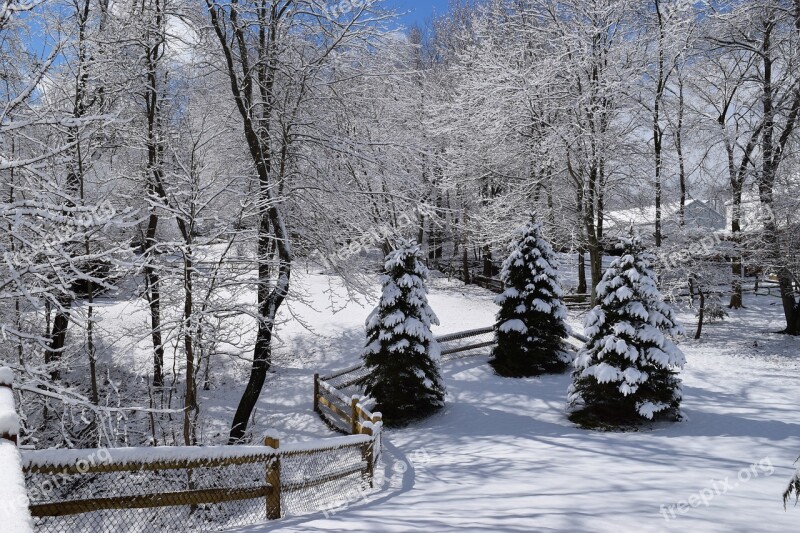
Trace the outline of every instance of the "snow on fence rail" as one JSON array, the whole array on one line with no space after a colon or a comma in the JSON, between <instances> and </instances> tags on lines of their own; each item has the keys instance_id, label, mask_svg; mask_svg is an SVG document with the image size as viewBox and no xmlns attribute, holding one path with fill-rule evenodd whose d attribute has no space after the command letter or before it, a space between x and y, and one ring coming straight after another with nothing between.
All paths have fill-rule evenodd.
<instances>
[{"instance_id":1,"label":"snow on fence rail","mask_svg":"<svg viewBox=\"0 0 800 533\"><path fill-rule=\"evenodd\" d=\"M363 434L281 446L274 436L266 437L264 446L166 447L84 450L50 450L30 451L23 453L23 465L31 501L30 509L37 531L49 532L142 531L218 531L338 507L371 489L380 447L381 425L379 421L364 428Z\"/></svg>"},{"instance_id":2,"label":"snow on fence rail","mask_svg":"<svg viewBox=\"0 0 800 533\"><path fill-rule=\"evenodd\" d=\"M363 394L364 390L363 383L368 374L366 367L362 364L326 376L314 375L314 409L332 429L348 434L357 434L362 423L369 423L371 414L364 406L367 400ZM496 345L494 327L489 327L444 335L436 338L441 348L442 363L461 358L485 355L485 349ZM573 332L564 342L574 349L579 349L589 340L583 335ZM380 413L375 413L381 421Z\"/></svg>"},{"instance_id":3,"label":"snow on fence rail","mask_svg":"<svg viewBox=\"0 0 800 533\"><path fill-rule=\"evenodd\" d=\"M17 414L13 390L14 375L10 368L0 368L0 522L3 530L24 533L32 531L32 524L30 515L28 511L28 500L17 442L19 429L19 419Z\"/></svg>"},{"instance_id":4,"label":"snow on fence rail","mask_svg":"<svg viewBox=\"0 0 800 533\"><path fill-rule=\"evenodd\" d=\"M590 308L591 294L576 293L574 294L568 294L564 295L563 299L566 306L571 309L586 309ZM499 294L505 290L505 285L503 281L497 278L475 275L472 280L474 284Z\"/></svg>"}]
</instances>

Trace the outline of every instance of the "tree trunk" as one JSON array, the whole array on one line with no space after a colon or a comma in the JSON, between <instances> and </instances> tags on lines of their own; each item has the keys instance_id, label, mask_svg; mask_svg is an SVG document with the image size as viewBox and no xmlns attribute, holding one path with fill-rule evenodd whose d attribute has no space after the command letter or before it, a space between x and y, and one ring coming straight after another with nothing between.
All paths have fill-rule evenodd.
<instances>
[{"instance_id":1,"label":"tree trunk","mask_svg":"<svg viewBox=\"0 0 800 533\"><path fill-rule=\"evenodd\" d=\"M259 226L259 270L258 303L260 320L258 326L253 362L249 379L233 419L229 439L229 444L237 444L244 440L247 427L260 395L271 365L271 345L277 313L288 294L290 284L292 265L292 257L290 236L285 226L283 213L278 210L277 203L272 199L271 182L267 162L262 159L257 163L260 179L260 194L265 200L261 202L261 222ZM278 256L279 266L278 277L274 288L270 288L271 274L270 270L271 252L273 244ZM259 137L253 132L249 132L247 136L250 146L259 153L263 153Z\"/></svg>"},{"instance_id":2,"label":"tree trunk","mask_svg":"<svg viewBox=\"0 0 800 533\"><path fill-rule=\"evenodd\" d=\"M145 269L146 287L146 293L150 312L151 338L153 349L153 387L160 388L164 386L164 378L163 374L164 360L164 350L161 329L161 324L160 301L161 297L160 286L160 278L156 270L152 265L148 265Z\"/></svg>"},{"instance_id":3,"label":"tree trunk","mask_svg":"<svg viewBox=\"0 0 800 533\"><path fill-rule=\"evenodd\" d=\"M695 336L695 340L699 340L701 338L703 326L704 325L705 305L706 299L702 287L698 286L698 290L700 303L698 317L698 325Z\"/></svg>"},{"instance_id":4,"label":"tree trunk","mask_svg":"<svg viewBox=\"0 0 800 533\"><path fill-rule=\"evenodd\" d=\"M742 282L743 274L743 267L740 252L741 236L741 220L742 188L741 183L733 182L732 215L731 227L732 231L732 238L735 248L732 260L732 292L729 307L732 309L739 309L744 307Z\"/></svg>"},{"instance_id":5,"label":"tree trunk","mask_svg":"<svg viewBox=\"0 0 800 533\"><path fill-rule=\"evenodd\" d=\"M679 213L679 224L682 229L685 225L685 209L687 197L687 186L684 151L683 150L683 126L685 109L684 88L684 82L682 73L679 73L678 82L678 116L677 123L674 135L675 141L675 146L679 167L680 202Z\"/></svg>"},{"instance_id":6,"label":"tree trunk","mask_svg":"<svg viewBox=\"0 0 800 533\"><path fill-rule=\"evenodd\" d=\"M186 362L185 384L186 390L184 407L183 433L185 446L191 446L195 444L195 425L196 417L193 421L192 414L198 412L198 407L196 391L194 345L193 286L193 263L191 255L191 248L189 244L184 254L184 322L183 326L184 334L184 347Z\"/></svg>"},{"instance_id":7,"label":"tree trunk","mask_svg":"<svg viewBox=\"0 0 800 533\"><path fill-rule=\"evenodd\" d=\"M145 107L147 126L147 137L146 144L147 156L146 189L149 201L154 202L160 189L163 172L162 168L164 147L161 137L162 121L162 110L159 89L159 70L162 59L163 39L157 38L154 44L147 42L143 51L146 59ZM161 294L160 277L156 269L155 262L157 241L156 237L159 219L156 205L151 205L145 239L145 248L144 253L146 261L145 271L147 295L151 317L151 337L153 348L153 386L157 388L163 387L164 350L161 329ZM159 32L163 32L163 7L160 1L154 3L155 10L153 23Z\"/></svg>"},{"instance_id":8,"label":"tree trunk","mask_svg":"<svg viewBox=\"0 0 800 533\"><path fill-rule=\"evenodd\" d=\"M582 294L587 294L588 290L586 278L586 269L585 256L586 252L585 248L581 247L578 251L578 282L577 293Z\"/></svg>"},{"instance_id":9,"label":"tree trunk","mask_svg":"<svg viewBox=\"0 0 800 533\"><path fill-rule=\"evenodd\" d=\"M656 89L653 110L653 131L655 167L655 246L660 248L662 244L662 178L663 156L662 143L664 133L660 123L660 113L665 84L665 59L664 55L665 39L664 23L661 11L660 0L655 0L654 5L658 23L658 75L656 81Z\"/></svg>"},{"instance_id":10,"label":"tree trunk","mask_svg":"<svg viewBox=\"0 0 800 533\"><path fill-rule=\"evenodd\" d=\"M601 282L603 272L602 267L602 262L603 256L602 249L596 238L590 238L589 246L590 264L592 285L591 290L591 305L593 306L597 304L596 286Z\"/></svg>"},{"instance_id":11,"label":"tree trunk","mask_svg":"<svg viewBox=\"0 0 800 533\"><path fill-rule=\"evenodd\" d=\"M743 275L743 268L741 256L736 255L732 262L732 275L733 279L732 284L732 290L729 308L734 309L740 309L744 307L743 296L743 285L742 281Z\"/></svg>"},{"instance_id":12,"label":"tree trunk","mask_svg":"<svg viewBox=\"0 0 800 533\"><path fill-rule=\"evenodd\" d=\"M462 270L463 280L466 285L471 283L469 266L469 262L468 245L466 239L465 240L462 247Z\"/></svg>"},{"instance_id":13,"label":"tree trunk","mask_svg":"<svg viewBox=\"0 0 800 533\"><path fill-rule=\"evenodd\" d=\"M489 278L493 277L494 270L492 253L491 248L489 245L483 247L483 276Z\"/></svg>"},{"instance_id":14,"label":"tree trunk","mask_svg":"<svg viewBox=\"0 0 800 533\"><path fill-rule=\"evenodd\" d=\"M65 348L68 329L70 318L70 308L72 304L72 298L64 296L59 299L59 306L53 320L49 343L45 353L45 363L50 367L50 379L57 382L61 377L60 370L57 366L61 359Z\"/></svg>"},{"instance_id":15,"label":"tree trunk","mask_svg":"<svg viewBox=\"0 0 800 533\"><path fill-rule=\"evenodd\" d=\"M798 314L799 306L794 294L792 274L787 265L780 241L780 232L774 210L774 186L778 170L785 152L785 147L794 129L800 108L800 93L795 91L790 112L776 143L776 111L774 98L773 73L773 63L771 43L771 22L765 22L765 30L761 53L763 68L762 102L763 106L763 130L761 142L762 154L762 168L759 184L759 194L762 207L766 209L766 214L762 213L762 219L764 223L764 237L770 266L777 271L783 307L787 326L784 332L791 335L800 335L800 318ZM800 10L796 20L800 28Z\"/></svg>"}]
</instances>

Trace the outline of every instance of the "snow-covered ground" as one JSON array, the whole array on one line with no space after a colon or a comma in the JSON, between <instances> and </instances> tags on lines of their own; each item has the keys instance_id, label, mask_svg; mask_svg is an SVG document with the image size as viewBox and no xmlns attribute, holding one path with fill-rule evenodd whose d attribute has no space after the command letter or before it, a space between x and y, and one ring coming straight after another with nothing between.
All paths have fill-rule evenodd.
<instances>
[{"instance_id":1,"label":"snow-covered ground","mask_svg":"<svg viewBox=\"0 0 800 533\"><path fill-rule=\"evenodd\" d=\"M778 298L750 296L747 309L735 312L724 322L707 325L701 341L686 339L680 344L689 359L684 378L684 422L637 433L600 433L577 429L564 417L568 375L524 380L502 379L492 374L484 356L446 364L443 373L448 387L447 408L437 416L408 428L388 431L384 457L385 479L381 490L363 501L360 494L342 495L353 503L333 514L289 518L273 524L243 530L251 533L263 531L583 531L797 531L800 509L783 510L781 498L800 450L800 414L795 407L800 381L800 340L771 333L782 327ZM274 427L284 443L335 436L312 410L312 373L324 373L357 364L365 338L364 322L376 300L353 301L335 278L312 274L294 279L308 303L294 303L284 310L272 371L256 411L256 435ZM430 302L443 324L434 331L441 334L491 325L496 309L491 292L438 278L431 281ZM214 388L202 392L202 440L208 444L223 443L248 370L248 361L219 356L214 369ZM121 319L127 326L146 325L146 310L136 303L107 301L102 309L103 327L117 328ZM149 370L148 338L139 336L131 350L123 350L133 372L145 376ZM679 314L688 326L697 323L693 313ZM580 332L581 317L573 313L570 323ZM313 324L313 333L300 323Z\"/></svg>"},{"instance_id":2,"label":"snow-covered ground","mask_svg":"<svg viewBox=\"0 0 800 533\"><path fill-rule=\"evenodd\" d=\"M772 333L781 326L777 299L761 296L726 321L708 326L702 341L686 340L681 344L689 360L684 376L684 422L637 433L602 433L576 429L564 415L568 375L523 380L503 379L492 374L484 356L447 364L443 372L448 386L447 409L429 420L387 434L383 486L381 492L362 500L358 494L342 496L354 503L333 513L291 518L263 527L252 527L241 531L439 531L796 531L800 510L783 510L781 499L800 449L800 417L793 400L800 385L799 341ZM275 427L289 440L332 435L311 411L311 377L314 371L342 368L356 362L363 339L363 322L370 305L342 304L335 315L322 306L328 279L313 275L303 280L316 309L297 305L293 311L316 325L316 337L294 324L284 327L275 370L261 400L259 425ZM430 299L443 324L438 333L490 325L495 309L490 292L435 279ZM223 424L233 405L217 405ZM681 315L688 324L695 321L691 314Z\"/></svg>"}]
</instances>

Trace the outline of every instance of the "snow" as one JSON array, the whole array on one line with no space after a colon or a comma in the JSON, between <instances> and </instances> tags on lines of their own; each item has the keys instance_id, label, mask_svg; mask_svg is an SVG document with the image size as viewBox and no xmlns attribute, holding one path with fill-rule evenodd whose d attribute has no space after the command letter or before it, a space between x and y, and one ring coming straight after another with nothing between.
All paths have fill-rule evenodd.
<instances>
[{"instance_id":1,"label":"snow","mask_svg":"<svg viewBox=\"0 0 800 533\"><path fill-rule=\"evenodd\" d=\"M13 385L14 381L14 373L10 368L6 367L2 367L0 370L0 385L4 385L9 386Z\"/></svg>"},{"instance_id":2,"label":"snow","mask_svg":"<svg viewBox=\"0 0 800 533\"><path fill-rule=\"evenodd\" d=\"M499 330L504 333L514 332L518 332L523 334L527 333L528 329L524 322L518 319L512 319L514 320L509 320L500 325Z\"/></svg>"},{"instance_id":3,"label":"snow","mask_svg":"<svg viewBox=\"0 0 800 533\"><path fill-rule=\"evenodd\" d=\"M19 432L19 418L16 411L14 395L11 389L4 386L0 386L0 435L16 436Z\"/></svg>"},{"instance_id":4,"label":"snow","mask_svg":"<svg viewBox=\"0 0 800 533\"><path fill-rule=\"evenodd\" d=\"M656 404L652 402L645 402L637 408L638 412L643 416L648 419L652 420L654 415L654 414L669 408L669 405L662 403Z\"/></svg>"},{"instance_id":5,"label":"snow","mask_svg":"<svg viewBox=\"0 0 800 533\"><path fill-rule=\"evenodd\" d=\"M24 533L32 531L32 524L30 515L28 511L28 501L19 453L17 447L13 442L0 438L0 521L3 531ZM14 394L10 387L14 380L13 372L8 368L0 368L0 435L7 436L18 436L20 427L19 417L16 411Z\"/></svg>"},{"instance_id":6,"label":"snow","mask_svg":"<svg viewBox=\"0 0 800 533\"><path fill-rule=\"evenodd\" d=\"M28 509L29 501L27 495L18 449L12 442L0 440L0 524L3 531L11 533L27 533L33 531L31 518Z\"/></svg>"},{"instance_id":7,"label":"snow","mask_svg":"<svg viewBox=\"0 0 800 533\"><path fill-rule=\"evenodd\" d=\"M253 458L272 453L272 449L265 446L218 446L196 447L168 447L98 449L55 449L22 451L22 462L25 467L65 467L86 464L121 465L135 464L145 462L171 462L207 459L216 459ZM320 450L338 447L362 445L371 441L371 437L363 434L341 437L326 436L326 438L293 443L281 444L279 450L283 453L289 453ZM267 436L274 437L281 434L274 429L266 432Z\"/></svg>"},{"instance_id":8,"label":"snow","mask_svg":"<svg viewBox=\"0 0 800 533\"><path fill-rule=\"evenodd\" d=\"M488 356L447 362L441 370L449 391L443 412L405 429L384 431L383 478L376 495L350 498L350 505L333 513L291 518L264 526L252 526L239 532L431 532L489 531L696 532L765 531L796 531L797 510L783 511L781 496L795 470L793 464L800 449L800 414L786 398L795 398L800 382L797 340L774 334L782 321L776 298L748 301L748 309L731 312L730 320L707 325L702 341L686 340L681 346L689 361L682 375L684 421L634 433L606 433L578 429L566 419L565 408L569 375L517 380L497 377L487 365ZM490 292L436 279L428 298L444 324L434 334L479 328L491 324L495 309ZM282 398L294 398L295 380L276 380L260 407L270 412L264 416L289 437L299 430L312 431L314 418L280 417ZM343 335L318 354L321 360L307 362L296 409L305 412L311 394L302 388L314 367L345 368L358 359L348 348L350 335ZM364 310L358 312L348 307L349 327L340 314L326 318L324 314L314 315L326 329L326 321L362 335ZM687 504L705 496L709 504ZM691 322L693 315L685 312L678 317ZM580 321L582 317L571 316L573 328Z\"/></svg>"},{"instance_id":9,"label":"snow","mask_svg":"<svg viewBox=\"0 0 800 533\"><path fill-rule=\"evenodd\" d=\"M599 383L608 383L619 380L620 374L619 369L604 362L598 364L588 368L583 371L583 375L586 376L593 375Z\"/></svg>"},{"instance_id":10,"label":"snow","mask_svg":"<svg viewBox=\"0 0 800 533\"><path fill-rule=\"evenodd\" d=\"M551 531L720 533L762 531L797 531L798 510L783 511L781 496L794 472L794 462L800 452L800 415L792 401L800 387L800 341L771 333L780 329L782 317L778 298L748 298L747 309L730 312L730 319L705 326L703 339L681 341L688 365L681 374L683 385L682 422L633 433L603 433L578 429L565 418L569 375L516 380L497 378L487 365L488 356L445 363L441 371L449 392L444 410L434 417L404 429L384 431L384 451L379 471L386 474L375 496L356 497L348 507L328 516L318 514L242 529L248 533L342 531L371 532ZM281 324L272 367L256 412L255 435L274 427L281 436L281 448L335 436L312 410L313 374L327 375L358 364L365 342L364 322L380 294L377 277L372 297L356 303L333 277L303 273L294 280L306 295L307 303L291 303L285 312L314 325L313 335L295 320ZM436 336L492 326L496 316L493 292L440 278L430 281L429 302L443 323L432 331ZM205 419L201 429L207 441L223 443L248 369L247 362L232 357L219 366L220 377L211 391L201 391ZM702 492L727 478L738 486L667 521L659 513ZM106 303L101 309L104 327L146 319L146 311L131 312L131 305ZM767 459L775 470L739 483L738 472ZM150 354L145 342L129 365L146 375L149 370ZM580 333L584 315L569 314L571 327ZM688 325L696 320L691 312L678 315Z\"/></svg>"}]
</instances>

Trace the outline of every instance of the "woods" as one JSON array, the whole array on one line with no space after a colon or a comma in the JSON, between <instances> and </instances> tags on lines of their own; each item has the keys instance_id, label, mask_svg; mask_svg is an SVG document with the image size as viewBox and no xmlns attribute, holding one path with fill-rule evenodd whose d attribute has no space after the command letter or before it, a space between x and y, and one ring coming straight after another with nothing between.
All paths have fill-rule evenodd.
<instances>
[{"instance_id":1,"label":"woods","mask_svg":"<svg viewBox=\"0 0 800 533\"><path fill-rule=\"evenodd\" d=\"M800 332L796 251L800 4L784 0L714 3L663 0L519 1L454 2L449 12L420 27L400 28L389 4L376 0L333 6L316 0L149 0L117 4L102 0L3 1L0 12L3 108L0 117L1 220L0 317L3 339L0 357L22 376L23 440L38 446L192 445L220 439L204 411L202 395L223 385L236 388L237 400L225 441L249 442L280 340L281 325L305 299L301 279L312 270L341 277L353 300L370 293L372 277L398 237L415 238L428 269L468 282L476 276L497 277L515 230L534 209L555 252L567 256L578 283L565 289L600 304L604 262L633 222L657 260L653 263L668 301L701 307L702 317L725 316L721 307L746 308L754 276L779 283L787 335ZM700 225L692 210L701 204L725 219L723 230ZM713 244L696 253L680 255L689 245L713 235ZM237 367L235 383L222 371Z\"/></svg>"}]
</instances>

